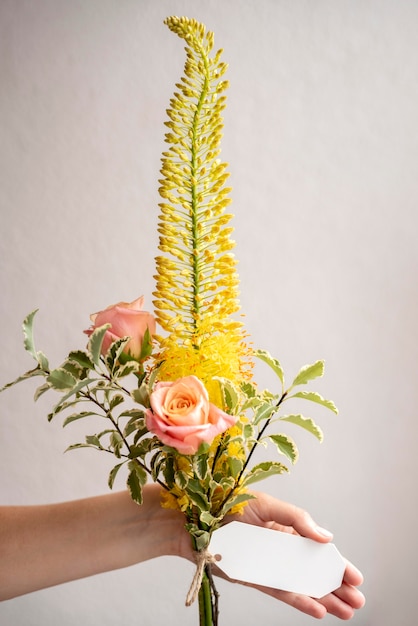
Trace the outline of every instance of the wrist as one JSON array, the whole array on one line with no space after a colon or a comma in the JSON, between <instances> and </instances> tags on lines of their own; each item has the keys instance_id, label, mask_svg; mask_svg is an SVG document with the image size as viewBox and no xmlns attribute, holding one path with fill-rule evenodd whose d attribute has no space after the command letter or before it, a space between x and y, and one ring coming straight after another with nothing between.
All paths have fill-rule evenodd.
<instances>
[{"instance_id":1,"label":"wrist","mask_svg":"<svg viewBox=\"0 0 418 626\"><path fill-rule=\"evenodd\" d=\"M121 527L118 532L121 541L122 549L126 549L125 560L131 560L131 564L163 556L179 556L185 558L192 558L190 538L184 527L186 522L184 515L179 511L162 508L161 503L161 494L162 488L156 484L147 484L143 489L143 502L140 506L134 502L127 491L113 495L119 499L119 505L123 511L119 520Z\"/></svg>"}]
</instances>

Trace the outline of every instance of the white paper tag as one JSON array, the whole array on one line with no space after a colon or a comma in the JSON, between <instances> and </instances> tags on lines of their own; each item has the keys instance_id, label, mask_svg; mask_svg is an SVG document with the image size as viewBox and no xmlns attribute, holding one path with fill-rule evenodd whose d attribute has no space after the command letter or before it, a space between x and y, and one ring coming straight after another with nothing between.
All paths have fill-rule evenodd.
<instances>
[{"instance_id":1,"label":"white paper tag","mask_svg":"<svg viewBox=\"0 0 418 626\"><path fill-rule=\"evenodd\" d=\"M211 554L220 556L217 566L230 578L237 580L320 598L341 586L345 569L345 562L333 543L322 544L306 538L274 530L263 528L240 522L231 522L213 533L209 548Z\"/></svg>"}]
</instances>

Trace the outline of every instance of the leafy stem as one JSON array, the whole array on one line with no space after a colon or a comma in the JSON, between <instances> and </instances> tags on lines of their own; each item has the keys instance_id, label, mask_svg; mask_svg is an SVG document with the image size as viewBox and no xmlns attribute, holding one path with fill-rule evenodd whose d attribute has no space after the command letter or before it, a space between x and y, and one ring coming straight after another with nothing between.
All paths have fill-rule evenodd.
<instances>
[{"instance_id":1,"label":"leafy stem","mask_svg":"<svg viewBox=\"0 0 418 626\"><path fill-rule=\"evenodd\" d=\"M238 476L236 481L236 485L238 485L245 471L248 466L254 452L256 448L260 442L266 429L267 429L271 422L273 413L265 422L264 426L260 430L255 441L252 446L241 471ZM287 390L281 396L275 406L275 411L276 413L282 403L285 399L287 395Z\"/></svg>"},{"instance_id":2,"label":"leafy stem","mask_svg":"<svg viewBox=\"0 0 418 626\"><path fill-rule=\"evenodd\" d=\"M245 461L241 470L235 480L235 485L223 500L219 508L221 510L230 498L232 498L240 484L240 482L258 445L259 445L264 433L270 424L272 419L272 414L265 422L263 426L259 431L255 441L253 443ZM288 391L284 391L274 407L274 412L278 412L277 411L282 403L287 397Z\"/></svg>"}]
</instances>

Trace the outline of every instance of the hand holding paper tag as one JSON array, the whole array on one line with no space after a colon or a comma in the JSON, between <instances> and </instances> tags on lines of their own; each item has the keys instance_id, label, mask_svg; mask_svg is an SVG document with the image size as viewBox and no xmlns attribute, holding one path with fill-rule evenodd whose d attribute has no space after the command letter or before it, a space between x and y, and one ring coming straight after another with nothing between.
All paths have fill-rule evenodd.
<instances>
[{"instance_id":1,"label":"hand holding paper tag","mask_svg":"<svg viewBox=\"0 0 418 626\"><path fill-rule=\"evenodd\" d=\"M221 560L216 564L228 577L245 582L302 594L315 598L320 598L340 587L342 582L346 565L334 544L321 544L303 537L239 522L231 522L214 533L209 548L212 555L220 555Z\"/></svg>"}]
</instances>

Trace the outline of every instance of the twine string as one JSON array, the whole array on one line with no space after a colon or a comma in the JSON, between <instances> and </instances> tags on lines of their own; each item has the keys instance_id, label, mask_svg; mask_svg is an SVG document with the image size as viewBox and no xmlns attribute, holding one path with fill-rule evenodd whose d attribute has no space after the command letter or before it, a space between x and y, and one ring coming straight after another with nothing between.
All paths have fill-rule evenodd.
<instances>
[{"instance_id":1,"label":"twine string","mask_svg":"<svg viewBox=\"0 0 418 626\"><path fill-rule=\"evenodd\" d=\"M216 558L205 548L204 550L195 552L196 570L193 578L187 595L185 605L189 606L194 603L197 597L202 581L204 571L206 564L212 564L216 563Z\"/></svg>"}]
</instances>

